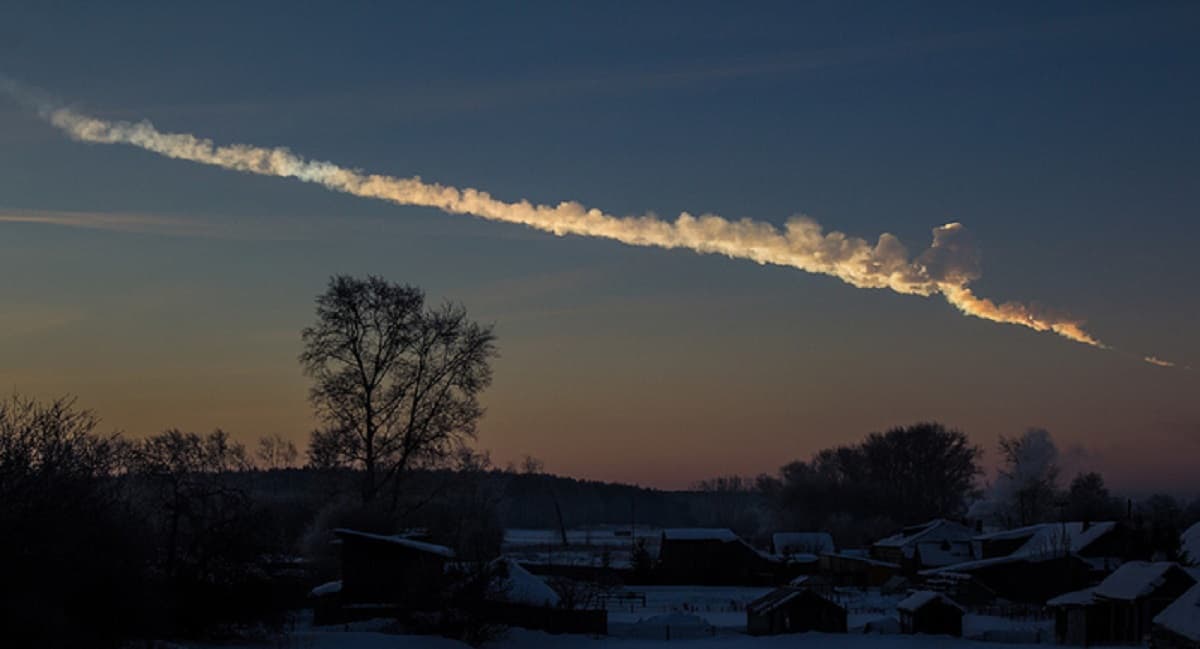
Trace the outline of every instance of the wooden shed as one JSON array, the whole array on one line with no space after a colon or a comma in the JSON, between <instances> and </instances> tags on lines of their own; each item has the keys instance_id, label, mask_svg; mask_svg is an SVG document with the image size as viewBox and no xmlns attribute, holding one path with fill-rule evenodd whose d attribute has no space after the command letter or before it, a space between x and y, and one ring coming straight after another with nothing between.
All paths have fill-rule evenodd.
<instances>
[{"instance_id":1,"label":"wooden shed","mask_svg":"<svg viewBox=\"0 0 1200 649\"><path fill-rule=\"evenodd\" d=\"M747 605L747 632L751 635L771 635L814 631L834 633L844 633L847 629L847 610L831 599L808 588L792 586L785 586L774 590Z\"/></svg>"},{"instance_id":2,"label":"wooden shed","mask_svg":"<svg viewBox=\"0 0 1200 649\"><path fill-rule=\"evenodd\" d=\"M1141 644L1150 636L1153 624L1157 616L1195 586L1196 579L1176 563L1135 561L1124 564L1095 587L1063 594L1048 601L1046 605L1055 610L1055 628L1057 640L1061 643L1087 646L1097 644Z\"/></svg>"},{"instance_id":3,"label":"wooden shed","mask_svg":"<svg viewBox=\"0 0 1200 649\"><path fill-rule=\"evenodd\" d=\"M784 572L784 563L774 556L756 549L728 529L684 528L663 530L661 539L656 576L660 583L699 585L767 585L778 583Z\"/></svg>"},{"instance_id":4,"label":"wooden shed","mask_svg":"<svg viewBox=\"0 0 1200 649\"><path fill-rule=\"evenodd\" d=\"M1151 646L1155 649L1200 649L1200 583L1190 589L1156 616L1153 621L1151 637Z\"/></svg>"},{"instance_id":5,"label":"wooden shed","mask_svg":"<svg viewBox=\"0 0 1200 649\"><path fill-rule=\"evenodd\" d=\"M345 604L369 603L394 605L399 608L432 608L438 606L445 583L445 563L456 555L451 549L401 536L381 535L339 528L334 532L341 545L341 577L340 599Z\"/></svg>"},{"instance_id":6,"label":"wooden shed","mask_svg":"<svg viewBox=\"0 0 1200 649\"><path fill-rule=\"evenodd\" d=\"M960 606L941 593L930 591L916 591L897 605L902 632L909 634L919 634L961 636L964 611Z\"/></svg>"}]
</instances>

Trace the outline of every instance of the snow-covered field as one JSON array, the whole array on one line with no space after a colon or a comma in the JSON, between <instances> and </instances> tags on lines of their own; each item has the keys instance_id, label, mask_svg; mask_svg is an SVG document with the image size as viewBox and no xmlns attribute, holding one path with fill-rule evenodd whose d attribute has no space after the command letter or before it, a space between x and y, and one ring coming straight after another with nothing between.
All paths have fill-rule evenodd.
<instances>
[{"instance_id":1,"label":"snow-covered field","mask_svg":"<svg viewBox=\"0 0 1200 649\"><path fill-rule=\"evenodd\" d=\"M514 629L503 638L487 646L496 649L668 649L681 646L687 649L979 649L1028 649L1037 645L988 643L941 636L919 636L840 634L802 634L761 637L754 637L733 633L720 633L714 636L668 642L657 639L607 636L599 638L574 635L551 635L546 633ZM315 630L298 633L270 644L259 645L223 646L222 649L466 649L469 645L438 637L392 635L362 631L352 632Z\"/></svg>"},{"instance_id":2,"label":"snow-covered field","mask_svg":"<svg viewBox=\"0 0 1200 649\"><path fill-rule=\"evenodd\" d=\"M609 608L609 635L599 638L581 635L554 635L514 628L488 646L494 649L665 649L682 646L686 649L898 649L1017 649L1035 647L1038 637L1043 645L1052 642L1052 622L1045 620L1024 621L970 614L964 618L964 634L969 638L864 634L860 630L866 621L893 614L897 597L882 595L877 591L839 591L838 598L850 612L851 634L800 634L753 638L744 634L746 622L745 605L770 589L743 587L649 586L626 589L644 595L646 602L614 604ZM226 649L270 648L275 649L466 649L467 645L438 637L385 634L382 630L394 624L387 620L357 622L346 628L305 628L305 621L296 632L267 644L220 647ZM987 638L1004 642L985 642L977 639Z\"/></svg>"}]
</instances>

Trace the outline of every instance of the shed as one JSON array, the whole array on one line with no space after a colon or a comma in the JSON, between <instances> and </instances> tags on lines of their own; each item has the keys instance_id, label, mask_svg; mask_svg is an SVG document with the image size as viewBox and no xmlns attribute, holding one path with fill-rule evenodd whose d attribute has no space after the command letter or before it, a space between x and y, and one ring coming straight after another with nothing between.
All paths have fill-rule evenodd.
<instances>
[{"instance_id":1,"label":"shed","mask_svg":"<svg viewBox=\"0 0 1200 649\"><path fill-rule=\"evenodd\" d=\"M834 585L863 588L879 587L900 573L901 565L846 552L820 555L820 573L832 579Z\"/></svg>"},{"instance_id":2,"label":"shed","mask_svg":"<svg viewBox=\"0 0 1200 649\"><path fill-rule=\"evenodd\" d=\"M944 595L934 591L916 591L897 605L902 631L909 634L927 634L961 636L964 609Z\"/></svg>"},{"instance_id":3,"label":"shed","mask_svg":"<svg viewBox=\"0 0 1200 649\"><path fill-rule=\"evenodd\" d=\"M747 632L751 635L771 635L815 631L819 632L844 633L847 629L847 610L831 599L809 588L786 586L774 590L747 605Z\"/></svg>"},{"instance_id":4,"label":"shed","mask_svg":"<svg viewBox=\"0 0 1200 649\"><path fill-rule=\"evenodd\" d=\"M780 532L772 534L772 549L775 554L786 557L794 555L818 555L835 552L835 546L832 536L826 532Z\"/></svg>"},{"instance_id":5,"label":"shed","mask_svg":"<svg viewBox=\"0 0 1200 649\"><path fill-rule=\"evenodd\" d=\"M392 604L402 608L437 607L439 595L444 584L445 564L456 555L452 550L443 546L419 541L403 536L382 535L347 529L334 530L341 547L341 584L340 597L343 603L381 603Z\"/></svg>"},{"instance_id":6,"label":"shed","mask_svg":"<svg viewBox=\"0 0 1200 649\"><path fill-rule=\"evenodd\" d=\"M1183 594L1153 619L1151 645L1157 649L1200 649L1200 584L1197 584Z\"/></svg>"},{"instance_id":7,"label":"shed","mask_svg":"<svg viewBox=\"0 0 1200 649\"><path fill-rule=\"evenodd\" d=\"M712 585L753 585L777 583L784 569L784 564L778 557L756 549L730 530L722 528L683 528L663 530L656 573L659 582L671 584Z\"/></svg>"},{"instance_id":8,"label":"shed","mask_svg":"<svg viewBox=\"0 0 1200 649\"><path fill-rule=\"evenodd\" d=\"M1151 634L1153 619L1196 584L1196 579L1176 563L1135 561L1126 563L1095 587L1063 594L1048 601L1047 605L1055 610L1056 637L1060 643L1088 645L1097 644L1140 644Z\"/></svg>"},{"instance_id":9,"label":"shed","mask_svg":"<svg viewBox=\"0 0 1200 649\"><path fill-rule=\"evenodd\" d=\"M992 558L971 561L936 569L923 571L919 574L929 579L945 575L968 576L980 586L999 597L1016 602L1041 604L1054 595L1094 583L1092 566L1082 558L1073 554L1028 555L1014 554Z\"/></svg>"}]
</instances>

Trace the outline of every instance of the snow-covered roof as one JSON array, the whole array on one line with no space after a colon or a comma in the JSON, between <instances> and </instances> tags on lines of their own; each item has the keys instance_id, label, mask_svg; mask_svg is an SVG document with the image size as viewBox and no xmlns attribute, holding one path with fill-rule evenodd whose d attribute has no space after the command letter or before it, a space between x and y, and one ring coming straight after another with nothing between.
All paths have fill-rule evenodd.
<instances>
[{"instance_id":1,"label":"snow-covered roof","mask_svg":"<svg viewBox=\"0 0 1200 649\"><path fill-rule=\"evenodd\" d=\"M831 558L856 562L877 566L891 568L900 568L900 564L874 559L860 553L848 551L840 551L842 552L828 553L824 555Z\"/></svg>"},{"instance_id":2,"label":"snow-covered roof","mask_svg":"<svg viewBox=\"0 0 1200 649\"><path fill-rule=\"evenodd\" d=\"M1095 599L1095 587L1069 592L1055 597L1047 601L1047 606L1053 607L1070 606L1086 606L1092 604Z\"/></svg>"},{"instance_id":3,"label":"snow-covered roof","mask_svg":"<svg viewBox=\"0 0 1200 649\"><path fill-rule=\"evenodd\" d=\"M558 593L539 577L531 573L514 560L501 557L497 562L503 562L506 568L506 576L499 584L501 593L499 599L512 603L543 607L556 607L560 601Z\"/></svg>"},{"instance_id":4,"label":"snow-covered roof","mask_svg":"<svg viewBox=\"0 0 1200 649\"><path fill-rule=\"evenodd\" d=\"M310 596L319 597L340 593L342 589L342 582L338 580L325 583L313 588L310 592Z\"/></svg>"},{"instance_id":5,"label":"snow-covered roof","mask_svg":"<svg viewBox=\"0 0 1200 649\"><path fill-rule=\"evenodd\" d=\"M973 571L993 566L1019 562L1038 563L1062 558L1063 557L1049 554L1038 554L1026 556L1015 554L985 559L972 560L940 567L918 571L920 575L943 575L955 573L969 574ZM1076 560L1082 561L1077 556Z\"/></svg>"},{"instance_id":6,"label":"snow-covered roof","mask_svg":"<svg viewBox=\"0 0 1200 649\"><path fill-rule=\"evenodd\" d=\"M1168 606L1158 615L1153 620L1154 624L1159 625L1179 635L1200 643L1200 584L1197 584L1187 591L1174 602Z\"/></svg>"},{"instance_id":7,"label":"snow-covered roof","mask_svg":"<svg viewBox=\"0 0 1200 649\"><path fill-rule=\"evenodd\" d=\"M779 587L752 601L746 607L747 612L757 614L773 610L791 601L805 592L811 592L811 588L801 585L796 585L796 580L791 585Z\"/></svg>"},{"instance_id":8,"label":"snow-covered roof","mask_svg":"<svg viewBox=\"0 0 1200 649\"><path fill-rule=\"evenodd\" d=\"M1124 564L1100 583L1095 590L1096 596L1120 600L1133 600L1150 594L1163 583L1169 571L1178 568L1177 564L1170 562L1131 561Z\"/></svg>"},{"instance_id":9,"label":"snow-covered roof","mask_svg":"<svg viewBox=\"0 0 1200 649\"><path fill-rule=\"evenodd\" d=\"M709 541L734 542L740 539L732 530L725 528L673 528L662 530L663 538L669 540L700 541Z\"/></svg>"},{"instance_id":10,"label":"snow-covered roof","mask_svg":"<svg viewBox=\"0 0 1200 649\"><path fill-rule=\"evenodd\" d=\"M836 551L832 536L826 532L779 532L772 535L772 543L775 552L779 554L822 554Z\"/></svg>"},{"instance_id":11,"label":"snow-covered roof","mask_svg":"<svg viewBox=\"0 0 1200 649\"><path fill-rule=\"evenodd\" d=\"M1028 537L1027 541L1014 551L1011 556L1028 556L1057 553L1062 554L1064 550L1074 554L1080 552L1115 528L1116 523L1111 521L1105 522L1087 523L1077 522L1045 523L980 535L975 537L975 541L1004 540L1020 539Z\"/></svg>"},{"instance_id":12,"label":"snow-covered roof","mask_svg":"<svg viewBox=\"0 0 1200 649\"><path fill-rule=\"evenodd\" d=\"M1186 554L1186 558L1194 565L1200 565L1200 521L1190 527L1181 534L1181 550Z\"/></svg>"},{"instance_id":13,"label":"snow-covered roof","mask_svg":"<svg viewBox=\"0 0 1200 649\"><path fill-rule=\"evenodd\" d=\"M774 610L799 596L804 590L803 588L789 587L785 587L776 589L749 603L746 607L747 612L753 614L761 614L769 611Z\"/></svg>"},{"instance_id":14,"label":"snow-covered roof","mask_svg":"<svg viewBox=\"0 0 1200 649\"><path fill-rule=\"evenodd\" d=\"M962 607L941 593L934 591L929 591L917 591L900 601L897 605L897 610L912 612L917 610L935 601L940 601L948 605L955 607L961 611Z\"/></svg>"},{"instance_id":15,"label":"snow-covered roof","mask_svg":"<svg viewBox=\"0 0 1200 649\"><path fill-rule=\"evenodd\" d=\"M582 529L566 529L567 544L571 546L605 546L626 547L631 545L635 539L657 540L662 532L658 529L640 528L633 531L628 527L621 528L610 527L606 528ZM504 534L503 544L507 547L531 546L536 547L563 545L562 531L558 529L507 528Z\"/></svg>"},{"instance_id":16,"label":"snow-covered roof","mask_svg":"<svg viewBox=\"0 0 1200 649\"><path fill-rule=\"evenodd\" d=\"M342 528L333 530L335 534L341 537L354 537L399 545L407 548L448 558L452 558L456 555L453 550L447 547L415 540L404 536L394 535L383 535Z\"/></svg>"},{"instance_id":17,"label":"snow-covered roof","mask_svg":"<svg viewBox=\"0 0 1200 649\"><path fill-rule=\"evenodd\" d=\"M922 540L941 540L945 539L960 540L969 540L973 533L971 529L959 523L943 519L935 519L924 524L907 527L898 533L877 541L874 545L880 547L904 547Z\"/></svg>"}]
</instances>

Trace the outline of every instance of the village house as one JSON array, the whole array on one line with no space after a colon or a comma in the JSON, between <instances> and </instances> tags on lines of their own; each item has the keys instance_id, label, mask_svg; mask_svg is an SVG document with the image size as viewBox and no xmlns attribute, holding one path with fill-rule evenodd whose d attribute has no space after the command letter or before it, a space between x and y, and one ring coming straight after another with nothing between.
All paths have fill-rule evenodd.
<instances>
[{"instance_id":1,"label":"village house","mask_svg":"<svg viewBox=\"0 0 1200 649\"><path fill-rule=\"evenodd\" d=\"M837 586L863 588L871 588L882 587L900 574L902 568L899 564L873 559L866 555L843 551L843 552L821 555L819 573L828 578Z\"/></svg>"},{"instance_id":2,"label":"village house","mask_svg":"<svg viewBox=\"0 0 1200 649\"><path fill-rule=\"evenodd\" d=\"M919 634L961 636L964 611L959 605L944 595L933 591L916 591L897 605L902 633Z\"/></svg>"},{"instance_id":3,"label":"village house","mask_svg":"<svg viewBox=\"0 0 1200 649\"><path fill-rule=\"evenodd\" d=\"M499 558L489 564L492 580L485 598L487 602L485 612L488 619L496 624L541 630L554 633L607 634L607 611L603 609L589 609L564 607L562 596L540 577L528 571L515 560L508 558Z\"/></svg>"},{"instance_id":4,"label":"village house","mask_svg":"<svg viewBox=\"0 0 1200 649\"><path fill-rule=\"evenodd\" d=\"M1124 564L1096 586L1063 594L1049 600L1046 605L1055 610L1055 632L1058 643L1078 645L1142 643L1150 633L1154 618L1196 584L1196 579L1177 564L1169 562L1155 562L1133 561Z\"/></svg>"},{"instance_id":5,"label":"village house","mask_svg":"<svg viewBox=\"0 0 1200 649\"><path fill-rule=\"evenodd\" d=\"M747 632L751 635L771 635L814 631L818 632L843 633L847 631L847 610L838 603L812 589L801 586L785 586L774 590L747 605Z\"/></svg>"},{"instance_id":6,"label":"village house","mask_svg":"<svg viewBox=\"0 0 1200 649\"><path fill-rule=\"evenodd\" d=\"M322 623L334 623L364 617L393 615L405 610L429 610L439 606L446 582L446 563L456 555L450 548L421 541L402 535L382 535L347 529L335 529L335 544L339 546L341 579L313 589L315 617Z\"/></svg>"},{"instance_id":7,"label":"village house","mask_svg":"<svg viewBox=\"0 0 1200 649\"><path fill-rule=\"evenodd\" d=\"M755 548L726 528L683 528L663 530L660 544L658 562L655 572L657 581L664 584L711 585L769 585L780 582L785 563L779 558Z\"/></svg>"},{"instance_id":8,"label":"village house","mask_svg":"<svg viewBox=\"0 0 1200 649\"><path fill-rule=\"evenodd\" d=\"M772 553L787 558L803 555L818 557L823 554L832 553L836 551L832 536L826 532L777 532L772 535Z\"/></svg>"},{"instance_id":9,"label":"village house","mask_svg":"<svg viewBox=\"0 0 1200 649\"><path fill-rule=\"evenodd\" d=\"M1075 521L1039 524L976 536L973 543L973 553L976 559L989 559L1003 557L1038 557L1071 554L1078 555L1099 571L1106 573L1118 567L1125 559L1148 558L1139 553L1137 545L1127 525L1111 521L1094 523Z\"/></svg>"},{"instance_id":10,"label":"village house","mask_svg":"<svg viewBox=\"0 0 1200 649\"><path fill-rule=\"evenodd\" d=\"M1094 582L1094 570L1091 564L1075 554L1043 555L1017 555L980 559L921 572L920 576L927 583L935 583L944 578L953 578L960 582L955 586L965 592L989 592L993 597L1021 603L1040 604L1056 594L1068 590L1081 588Z\"/></svg>"},{"instance_id":11,"label":"village house","mask_svg":"<svg viewBox=\"0 0 1200 649\"><path fill-rule=\"evenodd\" d=\"M942 567L971 560L973 556L972 551L973 529L959 523L943 519L936 519L926 523L907 527L896 534L877 541L871 548L872 558L900 565L906 572L915 572L922 569Z\"/></svg>"},{"instance_id":12,"label":"village house","mask_svg":"<svg viewBox=\"0 0 1200 649\"><path fill-rule=\"evenodd\" d=\"M1200 649L1200 582L1167 607L1152 620L1151 645L1154 649ZM1197 576L1194 570L1193 577Z\"/></svg>"}]
</instances>

